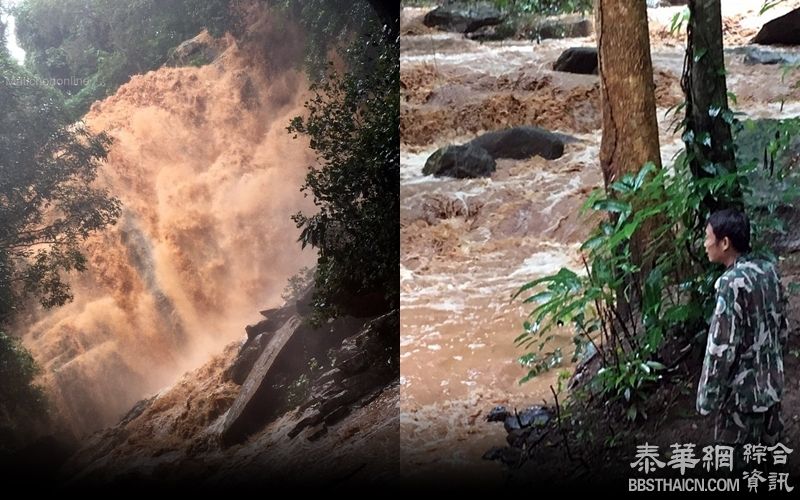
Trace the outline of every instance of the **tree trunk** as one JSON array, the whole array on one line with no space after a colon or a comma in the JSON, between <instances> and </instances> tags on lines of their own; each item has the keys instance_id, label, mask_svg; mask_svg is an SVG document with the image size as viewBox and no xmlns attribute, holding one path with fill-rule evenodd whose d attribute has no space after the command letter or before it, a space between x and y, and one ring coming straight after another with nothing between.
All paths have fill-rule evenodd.
<instances>
[{"instance_id":1,"label":"tree trunk","mask_svg":"<svg viewBox=\"0 0 800 500\"><path fill-rule=\"evenodd\" d=\"M657 167L661 166L652 64L650 52L647 14L645 0L598 0L596 6L596 17L603 130L601 139L600 160L606 188L627 173L638 172L646 162L653 162ZM652 258L645 259L644 255L654 227L658 223L651 218L634 233L630 245L632 259L641 269L625 286L629 291L618 290L616 308L623 318L636 322L631 311L637 308L641 299L638 295L643 276L647 276L653 265Z\"/></svg>"},{"instance_id":2,"label":"tree trunk","mask_svg":"<svg viewBox=\"0 0 800 500\"><path fill-rule=\"evenodd\" d=\"M682 85L686 98L686 130L684 138L690 169L695 178L709 177L735 171L736 165L730 123L732 116L728 107L723 48L720 0L689 0L690 18L687 33L687 47ZM741 203L741 194L738 190L733 193L733 200L718 200L709 195L705 198L704 203L709 211L715 211L723 205Z\"/></svg>"},{"instance_id":3,"label":"tree trunk","mask_svg":"<svg viewBox=\"0 0 800 500\"><path fill-rule=\"evenodd\" d=\"M646 4L644 0L598 0L596 13L603 127L600 155L600 159L606 187L626 173L638 171L646 162L650 161L661 167L652 65L650 52Z\"/></svg>"}]
</instances>

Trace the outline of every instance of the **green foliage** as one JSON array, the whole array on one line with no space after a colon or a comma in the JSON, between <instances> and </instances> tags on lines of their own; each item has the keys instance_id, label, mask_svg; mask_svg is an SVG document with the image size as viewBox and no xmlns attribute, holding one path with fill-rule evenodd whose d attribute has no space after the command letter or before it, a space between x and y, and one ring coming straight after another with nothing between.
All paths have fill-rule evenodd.
<instances>
[{"instance_id":1,"label":"green foliage","mask_svg":"<svg viewBox=\"0 0 800 500\"><path fill-rule=\"evenodd\" d=\"M307 371L303 372L294 380L285 386L286 395L285 408L290 410L296 408L301 404L309 397L311 388L311 383L321 372L324 366L319 364L316 358L311 357L307 366Z\"/></svg>"},{"instance_id":2,"label":"green foliage","mask_svg":"<svg viewBox=\"0 0 800 500\"><path fill-rule=\"evenodd\" d=\"M302 292L306 290L307 288L313 281L315 269L307 267L302 267L296 274L289 278L286 286L281 296L285 302L289 303L297 300Z\"/></svg>"},{"instance_id":3,"label":"green foliage","mask_svg":"<svg viewBox=\"0 0 800 500\"><path fill-rule=\"evenodd\" d=\"M512 15L528 14L551 15L556 15L565 13L584 12L591 12L593 4L592 0L494 0L494 5Z\"/></svg>"},{"instance_id":4,"label":"green foliage","mask_svg":"<svg viewBox=\"0 0 800 500\"><path fill-rule=\"evenodd\" d=\"M781 4L786 2L786 0L763 0L763 3L759 11L759 16L763 14L767 11Z\"/></svg>"},{"instance_id":5,"label":"green foliage","mask_svg":"<svg viewBox=\"0 0 800 500\"><path fill-rule=\"evenodd\" d=\"M43 390L33 382L40 370L31 355L18 340L0 332L0 389L0 456L12 452L30 439L35 429L35 424L43 422L47 415L46 399Z\"/></svg>"},{"instance_id":6,"label":"green foliage","mask_svg":"<svg viewBox=\"0 0 800 500\"><path fill-rule=\"evenodd\" d=\"M63 99L54 89L29 83L34 80L30 74L6 57L0 57L0 135L0 323L9 319L29 296L37 297L43 306L50 307L63 304L71 298L68 284L61 278L64 272L85 269L85 259L79 249L79 244L92 233L114 222L119 214L119 202L105 192L92 186L99 163L105 158L110 139L104 135L92 135L79 124L72 125L63 110Z\"/></svg>"},{"instance_id":7,"label":"green foliage","mask_svg":"<svg viewBox=\"0 0 800 500\"><path fill-rule=\"evenodd\" d=\"M214 35L221 35L233 22L234 18L229 7L231 0L139 0L121 3L110 0L26 0L15 9L19 43L27 51L26 64L31 71L45 79L61 79L67 82L57 86L67 99L68 109L74 118L82 115L94 101L111 94L132 75L145 72L163 64L172 48L206 28Z\"/></svg>"},{"instance_id":8,"label":"green foliage","mask_svg":"<svg viewBox=\"0 0 800 500\"><path fill-rule=\"evenodd\" d=\"M684 8L674 14L671 20L669 32L674 35L679 33L684 30L685 26L688 24L690 17L690 12L688 8Z\"/></svg>"},{"instance_id":9,"label":"green foliage","mask_svg":"<svg viewBox=\"0 0 800 500\"><path fill-rule=\"evenodd\" d=\"M312 215L296 214L293 219L302 230L300 240L303 246L311 245L319 250L315 279L316 288L314 305L321 318L333 317L341 313L347 297L381 294L389 308L399 301L397 286L399 251L396 238L399 233L399 47L396 41L387 39L384 33L376 33L363 40L356 40L343 55L348 64L348 72L339 75L331 68L327 78L311 86L314 96L306 104L307 116L294 118L287 130L309 136L311 146L317 153L318 167L310 169L302 190L313 195L318 212Z\"/></svg>"},{"instance_id":10,"label":"green foliage","mask_svg":"<svg viewBox=\"0 0 800 500\"><path fill-rule=\"evenodd\" d=\"M686 342L704 335L713 308L714 284L721 270L707 263L703 246L706 211L703 200L711 193L724 199L737 190L744 191L747 212L751 220L754 252L770 258L769 236L778 219L767 208L784 202L785 191L768 190L759 192L753 188L754 180L765 174L752 162L741 162L736 172L717 172L714 177L694 178L689 171L684 154L676 162L674 172L647 164L637 174L627 174L604 190L594 191L583 208L603 212L606 216L583 245L585 274L566 269L524 284L513 297L526 295L525 303L536 303L515 343L529 351L519 359L529 370L522 382L561 364L563 354L560 349L546 350L558 326L571 324L573 332L572 362L585 359L590 355L600 356L603 367L592 381L592 389L609 401L622 404L628 418L646 417L643 404L659 380L664 367L659 361L659 350L667 339L679 338ZM639 229L647 226L647 245L641 260L634 260L631 242ZM620 296L628 303L638 304L637 309L627 308L628 317L618 305ZM634 262L651 262L646 272ZM779 181L773 171L772 185Z\"/></svg>"}]
</instances>

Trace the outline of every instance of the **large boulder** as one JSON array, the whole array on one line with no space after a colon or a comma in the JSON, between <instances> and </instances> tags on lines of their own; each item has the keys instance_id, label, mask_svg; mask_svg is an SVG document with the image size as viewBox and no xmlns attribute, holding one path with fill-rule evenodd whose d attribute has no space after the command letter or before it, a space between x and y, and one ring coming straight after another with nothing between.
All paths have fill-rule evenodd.
<instances>
[{"instance_id":1,"label":"large boulder","mask_svg":"<svg viewBox=\"0 0 800 500\"><path fill-rule=\"evenodd\" d=\"M480 4L469 7L461 7L449 5L440 6L426 14L423 20L425 26L437 28L441 30L463 33L473 32L484 26L496 25L502 23L504 18L501 12L492 6L487 4Z\"/></svg>"},{"instance_id":2,"label":"large boulder","mask_svg":"<svg viewBox=\"0 0 800 500\"><path fill-rule=\"evenodd\" d=\"M469 143L464 145L450 145L439 149L429 157L423 169L424 175L445 176L459 178L466 178L489 177L496 169L496 162L485 149Z\"/></svg>"},{"instance_id":3,"label":"large boulder","mask_svg":"<svg viewBox=\"0 0 800 500\"><path fill-rule=\"evenodd\" d=\"M220 55L225 48L223 40L214 38L205 30L196 36L179 44L170 54L165 65L172 66L199 66L210 63Z\"/></svg>"},{"instance_id":4,"label":"large boulder","mask_svg":"<svg viewBox=\"0 0 800 500\"><path fill-rule=\"evenodd\" d=\"M796 8L788 13L775 19L766 23L751 41L751 43L766 45L796 45L800 44L800 8Z\"/></svg>"},{"instance_id":5,"label":"large boulder","mask_svg":"<svg viewBox=\"0 0 800 500\"><path fill-rule=\"evenodd\" d=\"M513 159L526 159L537 155L547 159L556 159L563 155L565 136L553 133L538 127L528 126L519 126L503 130L489 132L475 138L467 144L483 149L494 159L504 158Z\"/></svg>"},{"instance_id":6,"label":"large boulder","mask_svg":"<svg viewBox=\"0 0 800 500\"><path fill-rule=\"evenodd\" d=\"M574 47L566 50L562 53L552 67L556 71L583 74L597 74L598 68L598 55L596 47Z\"/></svg>"}]
</instances>

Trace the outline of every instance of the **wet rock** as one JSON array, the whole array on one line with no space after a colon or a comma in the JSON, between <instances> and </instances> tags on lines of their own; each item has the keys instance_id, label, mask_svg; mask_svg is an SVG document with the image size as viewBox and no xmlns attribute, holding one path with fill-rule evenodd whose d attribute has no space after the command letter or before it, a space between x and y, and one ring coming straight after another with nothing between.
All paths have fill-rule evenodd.
<instances>
[{"instance_id":1,"label":"wet rock","mask_svg":"<svg viewBox=\"0 0 800 500\"><path fill-rule=\"evenodd\" d=\"M489 422L500 422L504 421L509 415L509 413L505 406L497 406L491 410L487 415L486 420Z\"/></svg>"},{"instance_id":2,"label":"wet rock","mask_svg":"<svg viewBox=\"0 0 800 500\"><path fill-rule=\"evenodd\" d=\"M211 63L222 52L221 41L212 38L205 30L193 38L185 41L178 45L170 55L165 63L169 66L174 66L201 65Z\"/></svg>"},{"instance_id":3,"label":"wet rock","mask_svg":"<svg viewBox=\"0 0 800 500\"><path fill-rule=\"evenodd\" d=\"M337 367L326 372L319 376L317 380L317 384L325 384L329 382L334 382L340 380L342 376L342 372Z\"/></svg>"},{"instance_id":4,"label":"wet rock","mask_svg":"<svg viewBox=\"0 0 800 500\"><path fill-rule=\"evenodd\" d=\"M484 149L469 143L461 146L450 145L439 149L428 158L423 169L423 174L440 177L445 176L459 178L466 178L489 177L496 169L495 159Z\"/></svg>"},{"instance_id":5,"label":"wet rock","mask_svg":"<svg viewBox=\"0 0 800 500\"><path fill-rule=\"evenodd\" d=\"M766 45L796 45L800 44L800 7L784 15L772 20L765 24L757 34L751 41L751 43Z\"/></svg>"},{"instance_id":6,"label":"wet rock","mask_svg":"<svg viewBox=\"0 0 800 500\"><path fill-rule=\"evenodd\" d=\"M260 334L251 341L242 346L242 348L231 366L226 369L222 376L223 381L231 381L239 385L243 384L267 343L270 336L269 334Z\"/></svg>"},{"instance_id":7,"label":"wet rock","mask_svg":"<svg viewBox=\"0 0 800 500\"><path fill-rule=\"evenodd\" d=\"M486 452L482 458L489 460L499 460L508 464L507 458L517 464L527 450L539 444L549 432L551 428L550 424L554 416L553 410L545 407L535 405L518 412L511 413L504 406L498 406L492 409L487 416L487 421L494 422L503 422L506 433L506 441L509 446L505 448L495 447Z\"/></svg>"},{"instance_id":8,"label":"wet rock","mask_svg":"<svg viewBox=\"0 0 800 500\"><path fill-rule=\"evenodd\" d=\"M500 11L488 4L478 4L470 7L461 7L449 5L440 6L426 14L423 20L423 24L428 27L434 27L441 30L462 33L472 32L484 26L495 25L499 24L503 21L504 17Z\"/></svg>"},{"instance_id":9,"label":"wet rock","mask_svg":"<svg viewBox=\"0 0 800 500\"><path fill-rule=\"evenodd\" d=\"M511 433L513 431L522 429L520 423L516 415L510 413L504 420L504 427L507 433Z\"/></svg>"},{"instance_id":10,"label":"wet rock","mask_svg":"<svg viewBox=\"0 0 800 500\"><path fill-rule=\"evenodd\" d=\"M326 435L328 430L326 423L322 423L309 430L307 439L310 441L315 441Z\"/></svg>"},{"instance_id":11,"label":"wet rock","mask_svg":"<svg viewBox=\"0 0 800 500\"><path fill-rule=\"evenodd\" d=\"M220 436L221 441L225 444L234 444L242 441L251 433L264 424L263 420L264 394L270 391L270 371L281 350L301 326L301 319L297 316L292 316L269 340L267 345L257 360L244 383L240 392L227 414Z\"/></svg>"},{"instance_id":12,"label":"wet rock","mask_svg":"<svg viewBox=\"0 0 800 500\"><path fill-rule=\"evenodd\" d=\"M593 28L593 24L591 20L579 15L570 15L550 17L544 19L537 24L534 30L534 34L541 39L564 38L585 37L591 35Z\"/></svg>"},{"instance_id":13,"label":"wet rock","mask_svg":"<svg viewBox=\"0 0 800 500\"><path fill-rule=\"evenodd\" d=\"M346 417L351 411L350 407L346 406L341 406L324 417L324 421L326 425L333 425Z\"/></svg>"},{"instance_id":14,"label":"wet rock","mask_svg":"<svg viewBox=\"0 0 800 500\"><path fill-rule=\"evenodd\" d=\"M388 384L399 376L398 350L396 336L399 320L399 311L395 310L365 324L359 332L343 340L340 347L332 354L335 361L333 369L322 374L313 382L309 399L300 405L303 415L289 434L290 438L298 435L304 428L316 425L323 421L328 425L332 425L348 415L356 405L361 405L375 397Z\"/></svg>"},{"instance_id":15,"label":"wet rock","mask_svg":"<svg viewBox=\"0 0 800 500\"><path fill-rule=\"evenodd\" d=\"M245 327L245 331L249 340L250 339L261 334L274 332L278 330L294 312L294 308L288 307L281 308L275 308L259 312L267 318L253 325L249 325Z\"/></svg>"},{"instance_id":16,"label":"wet rock","mask_svg":"<svg viewBox=\"0 0 800 500\"><path fill-rule=\"evenodd\" d=\"M306 428L317 425L324 418L318 407L312 407L307 409L295 425L288 433L288 437L293 438L295 437Z\"/></svg>"},{"instance_id":17,"label":"wet rock","mask_svg":"<svg viewBox=\"0 0 800 500\"><path fill-rule=\"evenodd\" d=\"M519 413L519 419L521 427L543 427L549 423L553 416L552 412L541 406L532 406Z\"/></svg>"},{"instance_id":18,"label":"wet rock","mask_svg":"<svg viewBox=\"0 0 800 500\"><path fill-rule=\"evenodd\" d=\"M360 352L352 353L348 358L338 363L337 364L337 368L346 375L353 375L362 372L368 367L371 360L371 357L369 353L362 351Z\"/></svg>"},{"instance_id":19,"label":"wet rock","mask_svg":"<svg viewBox=\"0 0 800 500\"><path fill-rule=\"evenodd\" d=\"M502 130L486 133L472 140L469 144L483 149L494 159L504 158L517 159L526 159L536 155L549 159L556 159L563 155L564 147L564 136L536 127L528 126L520 126Z\"/></svg>"},{"instance_id":20,"label":"wet rock","mask_svg":"<svg viewBox=\"0 0 800 500\"><path fill-rule=\"evenodd\" d=\"M566 50L562 53L552 67L556 71L581 74L597 74L598 66L598 56L596 47L574 47Z\"/></svg>"},{"instance_id":21,"label":"wet rock","mask_svg":"<svg viewBox=\"0 0 800 500\"><path fill-rule=\"evenodd\" d=\"M763 48L750 46L745 48L745 55L742 62L747 65L756 65L760 64L767 65L779 64L784 65L793 65L800 64L800 53L794 52L772 50Z\"/></svg>"}]
</instances>

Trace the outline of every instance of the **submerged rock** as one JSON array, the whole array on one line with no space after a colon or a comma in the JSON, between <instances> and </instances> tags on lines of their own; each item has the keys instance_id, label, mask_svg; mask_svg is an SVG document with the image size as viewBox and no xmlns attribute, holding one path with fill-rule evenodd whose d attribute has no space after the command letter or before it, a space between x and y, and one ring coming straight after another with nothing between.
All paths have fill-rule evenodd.
<instances>
[{"instance_id":1,"label":"submerged rock","mask_svg":"<svg viewBox=\"0 0 800 500\"><path fill-rule=\"evenodd\" d=\"M466 178L489 177L496 169L496 162L484 148L468 143L464 145L452 145L441 148L432 154L428 159L423 169L423 175L445 176L459 178Z\"/></svg>"},{"instance_id":2,"label":"submerged rock","mask_svg":"<svg viewBox=\"0 0 800 500\"><path fill-rule=\"evenodd\" d=\"M573 47L564 51L553 65L553 69L556 71L580 74L597 74L598 68L598 55L596 47Z\"/></svg>"}]
</instances>

